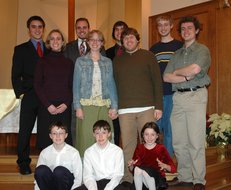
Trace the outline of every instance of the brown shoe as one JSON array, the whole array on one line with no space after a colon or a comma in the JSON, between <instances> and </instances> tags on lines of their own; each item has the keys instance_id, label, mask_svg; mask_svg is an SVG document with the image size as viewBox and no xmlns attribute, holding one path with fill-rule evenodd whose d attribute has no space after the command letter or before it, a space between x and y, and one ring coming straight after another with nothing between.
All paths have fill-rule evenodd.
<instances>
[{"instance_id":1,"label":"brown shoe","mask_svg":"<svg viewBox=\"0 0 231 190\"><path fill-rule=\"evenodd\" d=\"M205 190L205 185L204 185L200 183L196 183L194 186L193 190Z\"/></svg>"}]
</instances>

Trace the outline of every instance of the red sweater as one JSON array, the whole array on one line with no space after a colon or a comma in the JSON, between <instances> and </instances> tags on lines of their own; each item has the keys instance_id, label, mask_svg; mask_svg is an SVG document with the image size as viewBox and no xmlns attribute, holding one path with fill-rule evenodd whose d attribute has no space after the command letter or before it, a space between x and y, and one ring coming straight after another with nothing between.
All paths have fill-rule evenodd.
<instances>
[{"instance_id":1,"label":"red sweater","mask_svg":"<svg viewBox=\"0 0 231 190\"><path fill-rule=\"evenodd\" d=\"M145 147L144 144L139 144L136 148L133 156L133 160L137 160L138 158L138 162L134 165L138 166L142 166L151 167L160 172L163 177L165 177L165 171L161 170L160 169L156 160L157 158L162 162L166 164L170 165L171 169L170 173L175 173L176 171L176 167L167 151L167 149L162 144L158 144L152 149L150 149L150 150Z\"/></svg>"}]
</instances>

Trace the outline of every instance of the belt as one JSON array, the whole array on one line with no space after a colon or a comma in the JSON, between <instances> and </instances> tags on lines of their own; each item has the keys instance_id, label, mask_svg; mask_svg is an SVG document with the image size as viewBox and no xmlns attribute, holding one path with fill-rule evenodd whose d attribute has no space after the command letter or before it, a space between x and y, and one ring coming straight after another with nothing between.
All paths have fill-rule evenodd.
<instances>
[{"instance_id":1,"label":"belt","mask_svg":"<svg viewBox=\"0 0 231 190\"><path fill-rule=\"evenodd\" d=\"M200 87L201 86L197 86L195 87L189 88L185 88L177 89L176 91L180 92L184 92L197 91L197 89L204 88L204 86Z\"/></svg>"}]
</instances>

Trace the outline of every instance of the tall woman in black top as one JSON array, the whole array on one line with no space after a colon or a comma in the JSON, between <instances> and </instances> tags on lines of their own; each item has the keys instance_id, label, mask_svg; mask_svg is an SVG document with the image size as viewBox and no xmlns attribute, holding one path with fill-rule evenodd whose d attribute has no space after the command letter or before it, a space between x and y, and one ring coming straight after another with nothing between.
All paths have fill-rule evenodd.
<instances>
[{"instance_id":1,"label":"tall woman in black top","mask_svg":"<svg viewBox=\"0 0 231 190\"><path fill-rule=\"evenodd\" d=\"M72 144L70 125L71 123L71 113L72 93L72 89L73 73L74 65L72 61L63 55L63 50L65 46L65 41L63 35L60 31L55 29L51 31L48 35L46 42L47 49L50 49L50 53L46 56L39 60L36 66L35 76L34 83L35 89L41 103L39 110L37 124L37 148L43 149L52 143L51 139L49 137L49 127L51 123L58 120L63 122L68 128L68 136L66 140L67 143Z\"/></svg>"}]
</instances>

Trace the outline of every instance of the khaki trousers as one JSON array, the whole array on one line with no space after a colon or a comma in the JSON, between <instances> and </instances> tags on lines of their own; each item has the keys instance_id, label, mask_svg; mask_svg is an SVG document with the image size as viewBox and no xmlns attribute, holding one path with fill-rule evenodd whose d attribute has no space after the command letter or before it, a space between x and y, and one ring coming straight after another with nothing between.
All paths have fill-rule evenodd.
<instances>
[{"instance_id":1,"label":"khaki trousers","mask_svg":"<svg viewBox=\"0 0 231 190\"><path fill-rule=\"evenodd\" d=\"M173 146L175 154L177 159L178 165L177 169L179 174L178 179L181 181L187 182L200 183L205 184L206 163L205 162L205 146L206 124L206 109L207 105L208 93L206 88L201 88L196 91L188 92L175 92L173 96L173 108L171 116L172 131L173 141Z\"/></svg>"},{"instance_id":2,"label":"khaki trousers","mask_svg":"<svg viewBox=\"0 0 231 190\"><path fill-rule=\"evenodd\" d=\"M134 152L135 149L137 145L138 135L139 133L139 139L141 143L140 133L144 125L148 122L154 121L154 109L150 109L145 111L136 113L132 113L122 114L119 115L119 120L121 128L121 132L122 146L124 154L124 160L125 162L124 167L125 165L123 181L133 182L133 178L131 173L128 169L127 162L132 159Z\"/></svg>"}]
</instances>

